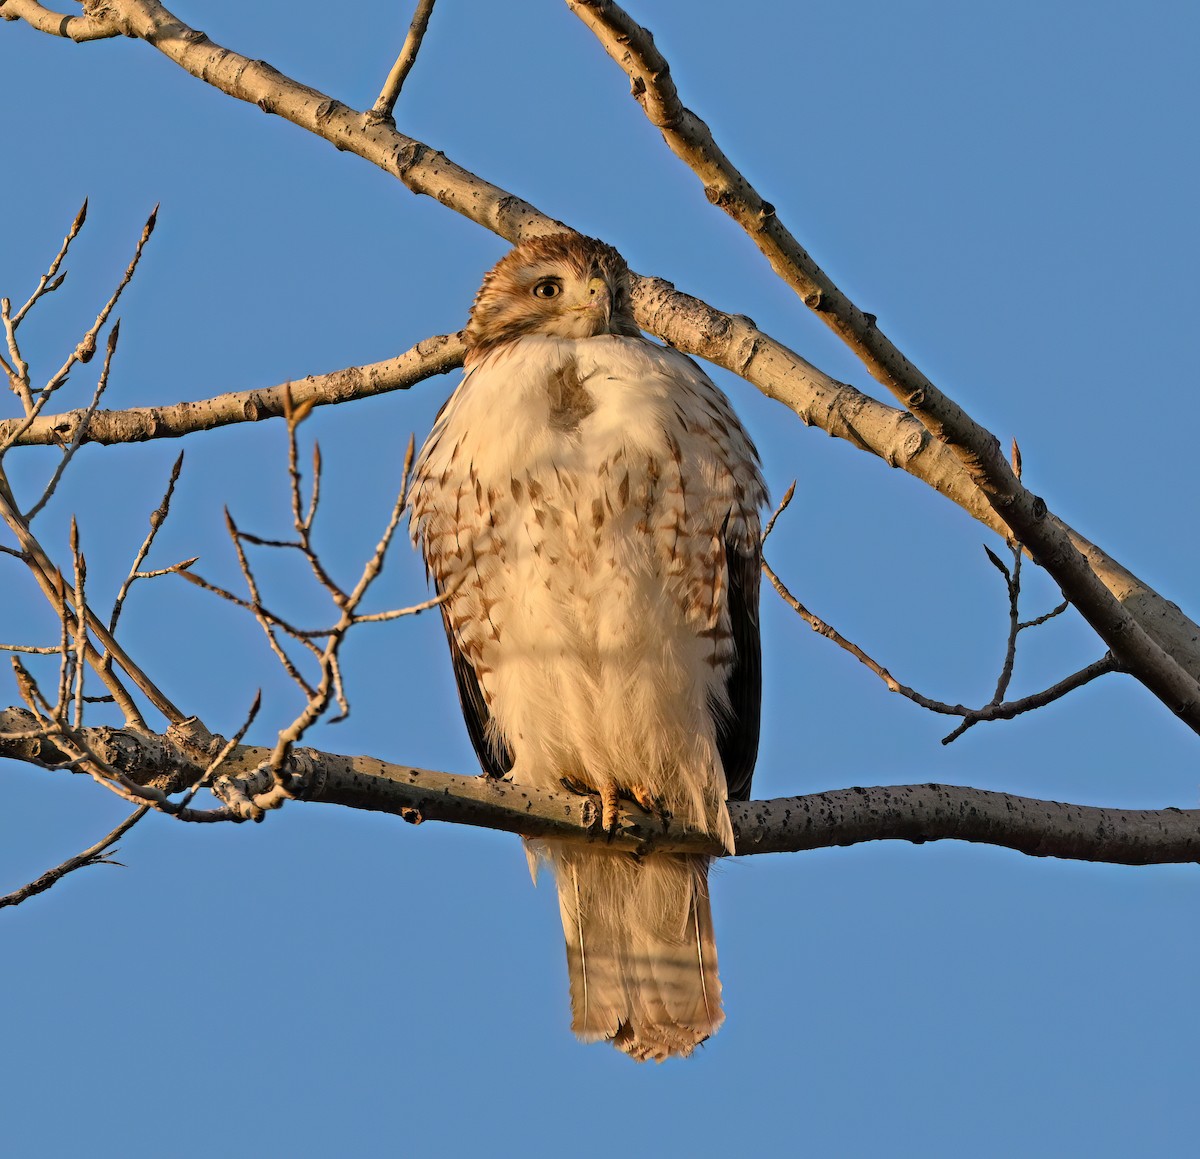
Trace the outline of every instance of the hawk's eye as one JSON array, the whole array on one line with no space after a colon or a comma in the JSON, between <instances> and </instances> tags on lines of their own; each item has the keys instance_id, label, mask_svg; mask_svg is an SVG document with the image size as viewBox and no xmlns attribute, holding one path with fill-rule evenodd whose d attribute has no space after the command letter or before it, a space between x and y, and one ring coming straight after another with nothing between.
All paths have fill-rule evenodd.
<instances>
[{"instance_id":1,"label":"hawk's eye","mask_svg":"<svg viewBox=\"0 0 1200 1159\"><path fill-rule=\"evenodd\" d=\"M535 284L532 291L534 296L543 299L552 299L557 297L561 292L561 285L557 279L545 279Z\"/></svg>"}]
</instances>

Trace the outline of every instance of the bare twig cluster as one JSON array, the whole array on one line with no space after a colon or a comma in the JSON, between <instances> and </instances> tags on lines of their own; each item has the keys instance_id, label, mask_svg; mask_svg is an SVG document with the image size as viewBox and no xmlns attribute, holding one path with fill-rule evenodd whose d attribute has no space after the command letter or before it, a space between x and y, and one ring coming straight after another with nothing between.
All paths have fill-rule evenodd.
<instances>
[{"instance_id":1,"label":"bare twig cluster","mask_svg":"<svg viewBox=\"0 0 1200 1159\"><path fill-rule=\"evenodd\" d=\"M337 584L312 543L313 524L319 509L322 462L318 443L313 445L311 489L305 502L296 430L312 408L311 402L294 407L285 395L288 448L287 466L294 539L264 538L241 529L226 509L226 525L249 596L244 598L205 580L189 569L178 573L185 579L254 615L280 665L305 696L304 708L288 726L280 731L275 747L256 778L221 777L214 786L219 795L245 818L261 820L264 812L293 797L300 779L289 767L293 748L334 703L339 711L330 722L342 721L350 711L339 654L348 632L358 625L384 622L418 613L441 604L445 594L408 607L366 614L358 609L380 573L403 511L415 448L411 436L406 449L399 489L383 534L352 588ZM259 583L246 546L297 552L336 608L337 620L331 627L301 628L264 604ZM316 667L315 677L307 676L282 642L285 637L307 654Z\"/></svg>"},{"instance_id":2,"label":"bare twig cluster","mask_svg":"<svg viewBox=\"0 0 1200 1159\"><path fill-rule=\"evenodd\" d=\"M282 404L288 431L288 474L295 540L268 540L240 530L226 512L227 525L251 598L244 600L191 574L196 556L156 569L145 564L168 516L184 462L182 452L174 462L164 492L105 620L96 615L87 588L87 566L77 522L70 520L69 565L60 569L32 526L47 507L87 433L110 378L119 338L119 321L108 331L103 364L91 401L56 438L61 454L38 497L24 508L13 493L4 470L4 457L37 420L48 400L65 385L72 367L89 361L117 300L132 278L155 223L153 213L116 288L65 363L35 389L31 369L21 350L19 326L39 300L61 287L67 275L62 264L86 220L86 203L31 297L16 311L6 297L0 303L8 350L2 366L24 415L9 425L0 452L0 515L18 546L4 546L4 554L28 567L60 623L56 644L17 642L0 646L11 654L17 689L27 711L17 726L0 734L0 745L20 751L25 744L45 767L88 774L107 789L138 807L130 819L104 840L1 900L9 906L43 891L73 870L108 860L104 852L151 809L186 822L240 821L278 805L290 794L289 754L305 732L335 700L344 715L349 709L337 654L348 630L356 625L393 619L437 604L438 600L388 612L361 613L361 603L379 573L400 518L413 449L410 441L400 486L384 535L353 588L345 591L333 579L312 544L312 529L319 505L320 453L314 445L312 491L305 505L295 431L317 400L293 404L290 389L283 388ZM239 730L226 742L175 706L116 640L122 614L135 582L177 574L251 611L263 627L274 653L305 694L305 709L280 735L265 769L270 782L247 797L245 779L217 778L227 758L239 749L261 706L256 695ZM332 628L299 630L263 605L246 545L296 549L333 600L340 615ZM156 785L94 741L95 731L85 723L85 707L98 702L116 705L129 732L178 747L190 755L192 774L184 784ZM305 646L317 662L318 678L307 680L280 642L280 632ZM48 690L20 656L58 657L54 691ZM192 809L193 798L204 787L222 787L231 804L213 809ZM164 717L167 732L159 737L146 721L147 706ZM99 696L86 692L89 671L105 690Z\"/></svg>"},{"instance_id":3,"label":"bare twig cluster","mask_svg":"<svg viewBox=\"0 0 1200 1159\"><path fill-rule=\"evenodd\" d=\"M1013 564L1008 565L986 544L984 550L988 558L1004 577L1007 589L1009 626L1003 663L992 698L984 705L972 708L931 698L898 681L889 670L809 609L794 595L764 557L762 570L780 598L816 632L856 658L884 682L888 689L935 713L961 717L961 723L941 740L943 744L951 743L976 724L987 721L1007 720L1050 704L1101 676L1120 670L1115 657L1111 652L1044 690L1011 701L1005 699L1013 675L1019 634L1027 629L1039 627L1060 615L1070 606L1068 601L1061 602L1050 611L1027 621L1020 620L1019 606L1024 553L1020 544L1011 539L1008 544ZM762 538L764 547L778 519L793 501L796 485L793 481L767 523ZM1018 476L1020 472L1019 449L1013 441L1013 461Z\"/></svg>"}]
</instances>

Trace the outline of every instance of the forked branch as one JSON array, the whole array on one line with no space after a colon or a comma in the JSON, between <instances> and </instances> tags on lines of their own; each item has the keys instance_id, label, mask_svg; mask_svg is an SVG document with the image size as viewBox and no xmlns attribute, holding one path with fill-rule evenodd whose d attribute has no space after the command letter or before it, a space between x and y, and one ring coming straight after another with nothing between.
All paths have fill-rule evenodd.
<instances>
[{"instance_id":1,"label":"forked branch","mask_svg":"<svg viewBox=\"0 0 1200 1159\"><path fill-rule=\"evenodd\" d=\"M853 656L883 681L889 689L931 712L960 717L962 722L941 741L950 744L975 724L987 721L1008 720L1027 712L1044 707L1103 675L1120 670L1115 657L1110 653L1040 692L1011 701L1004 700L1012 675L1019 632L1045 623L1065 610L1067 603L1060 604L1049 613L1029 621L1020 621L1018 609L1022 555L1019 545L1013 544L1014 563L1011 571L985 546L987 554L1006 577L1010 608L1010 627L1003 666L993 698L985 705L974 708L933 699L898 681L889 670L811 611L795 597L766 560L762 561L762 570L781 599L816 632ZM769 519L762 536L764 546L778 519L791 503L797 486L793 482Z\"/></svg>"}]
</instances>

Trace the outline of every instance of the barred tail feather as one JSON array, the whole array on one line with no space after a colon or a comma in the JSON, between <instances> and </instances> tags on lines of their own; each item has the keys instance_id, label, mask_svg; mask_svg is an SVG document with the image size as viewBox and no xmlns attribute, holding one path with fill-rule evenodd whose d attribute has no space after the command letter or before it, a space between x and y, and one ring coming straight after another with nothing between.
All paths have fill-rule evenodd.
<instances>
[{"instance_id":1,"label":"barred tail feather","mask_svg":"<svg viewBox=\"0 0 1200 1159\"><path fill-rule=\"evenodd\" d=\"M685 855L650 855L638 860L630 855L547 843L545 851L554 867L566 946L575 1033L585 1041L607 1040L639 1061L686 1055L718 1029L724 1019L707 882L709 858Z\"/></svg>"}]
</instances>

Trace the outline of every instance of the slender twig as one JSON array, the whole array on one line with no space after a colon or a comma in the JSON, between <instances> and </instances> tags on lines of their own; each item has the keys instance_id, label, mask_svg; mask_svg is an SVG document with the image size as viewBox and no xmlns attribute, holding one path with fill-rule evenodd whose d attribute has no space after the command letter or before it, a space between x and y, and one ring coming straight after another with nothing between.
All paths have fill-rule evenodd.
<instances>
[{"instance_id":1,"label":"slender twig","mask_svg":"<svg viewBox=\"0 0 1200 1159\"><path fill-rule=\"evenodd\" d=\"M302 523L306 535L311 529L319 506L322 473L322 458L319 443L314 440L312 455L312 481L309 505Z\"/></svg>"},{"instance_id":2,"label":"slender twig","mask_svg":"<svg viewBox=\"0 0 1200 1159\"><path fill-rule=\"evenodd\" d=\"M796 488L796 480L793 480L770 517L761 535L761 543L764 547L767 540L771 534L779 517L788 507L793 500Z\"/></svg>"},{"instance_id":3,"label":"slender twig","mask_svg":"<svg viewBox=\"0 0 1200 1159\"><path fill-rule=\"evenodd\" d=\"M420 613L441 605L447 601L456 591L462 581L460 577L438 595L427 600L405 607L382 612L356 615L353 620L355 624L362 624L386 622Z\"/></svg>"},{"instance_id":4,"label":"slender twig","mask_svg":"<svg viewBox=\"0 0 1200 1159\"><path fill-rule=\"evenodd\" d=\"M77 651L72 645L72 635L78 640L78 634L75 630L76 618L72 613L64 583L58 592L58 602L55 610L60 624L60 655L58 691L54 716L61 725L65 719L65 706L69 700L71 686L75 676L75 666L77 659ZM84 638L86 648L86 634Z\"/></svg>"},{"instance_id":5,"label":"slender twig","mask_svg":"<svg viewBox=\"0 0 1200 1159\"><path fill-rule=\"evenodd\" d=\"M288 469L293 526L298 536L299 547L319 584L327 590L336 606L343 607L347 598L346 594L328 574L311 542L311 528L318 508L320 491L321 458L318 445L314 442L313 459L313 479L311 495L306 514L302 514L302 476L299 466L297 431L299 426L312 410L312 403L293 405L290 396L290 391L285 391L285 416L288 444Z\"/></svg>"},{"instance_id":6,"label":"slender twig","mask_svg":"<svg viewBox=\"0 0 1200 1159\"><path fill-rule=\"evenodd\" d=\"M0 517L15 534L22 548L25 561L48 601L57 607L61 594L67 587L60 572L50 559L19 512L2 470L0 470ZM84 608L88 628L156 708L173 723L182 723L189 718L172 704L119 644L108 630L90 610ZM89 643L87 647L87 660L107 686L125 715L127 723L146 726L139 709L96 649Z\"/></svg>"},{"instance_id":7,"label":"slender twig","mask_svg":"<svg viewBox=\"0 0 1200 1159\"><path fill-rule=\"evenodd\" d=\"M120 865L106 851L117 852L112 846L151 810L149 805L141 805L101 840L79 854L70 858L23 887L0 897L0 908L17 905L49 889L69 873L86 866L102 864Z\"/></svg>"},{"instance_id":8,"label":"slender twig","mask_svg":"<svg viewBox=\"0 0 1200 1159\"><path fill-rule=\"evenodd\" d=\"M372 110L373 116L386 121L393 121L393 110L403 85L416 60L435 4L435 0L419 0L399 56L392 67Z\"/></svg>"},{"instance_id":9,"label":"slender twig","mask_svg":"<svg viewBox=\"0 0 1200 1159\"><path fill-rule=\"evenodd\" d=\"M91 402L86 409L70 444L64 451L40 498L25 512L26 522L32 522L53 496L63 474L81 445L88 426L107 387L113 358L119 339L119 318L109 333L103 366Z\"/></svg>"},{"instance_id":10,"label":"slender twig","mask_svg":"<svg viewBox=\"0 0 1200 1159\"><path fill-rule=\"evenodd\" d=\"M275 785L264 797L257 797L246 803L258 814L262 809L275 807L291 795L284 771L293 749L306 732L326 711L332 698L337 701L340 710L339 721L349 713L338 661L338 654L347 632L355 625L358 606L382 571L385 558L405 507L415 450L414 438L410 435L403 464L399 489L386 527L374 551L365 564L356 585L340 604L341 617L328 636L321 658L319 682L302 711L288 727L280 731L269 762Z\"/></svg>"},{"instance_id":11,"label":"slender twig","mask_svg":"<svg viewBox=\"0 0 1200 1159\"><path fill-rule=\"evenodd\" d=\"M998 720L1008 720L1027 712L1042 708L1100 677L1120 670L1114 656L1111 652L1042 691L1016 700L998 703L994 702L977 709L967 711L962 722L940 742L944 745L951 743L976 723Z\"/></svg>"},{"instance_id":12,"label":"slender twig","mask_svg":"<svg viewBox=\"0 0 1200 1159\"><path fill-rule=\"evenodd\" d=\"M39 391L31 406L27 407L25 417L14 426L6 430L0 443L0 454L12 446L31 428L54 393L64 385L72 368L78 363L88 363L95 353L97 334L106 322L114 307L135 273L146 244L154 230L158 208L156 206L145 223L131 259L114 292L98 314L94 322L60 368ZM91 416L85 412L88 422Z\"/></svg>"},{"instance_id":13,"label":"slender twig","mask_svg":"<svg viewBox=\"0 0 1200 1159\"><path fill-rule=\"evenodd\" d=\"M764 558L762 570L782 599L818 633L852 655L880 678L891 691L899 694L931 712L961 717L963 722L941 742L947 745L976 723L1011 719L1018 715L1043 707L1102 675L1121 670L1112 652L1041 692L1012 701L1001 703L994 701L980 708L975 708L934 700L901 683L884 667L827 623L806 608L788 589Z\"/></svg>"},{"instance_id":14,"label":"slender twig","mask_svg":"<svg viewBox=\"0 0 1200 1159\"><path fill-rule=\"evenodd\" d=\"M228 590L208 581L189 568L174 569L173 573L192 584L256 616L261 616L299 642L303 643L319 655L319 650L312 645L312 640L327 636L332 629L323 628L315 629L300 629L259 602L245 599Z\"/></svg>"},{"instance_id":15,"label":"slender twig","mask_svg":"<svg viewBox=\"0 0 1200 1159\"><path fill-rule=\"evenodd\" d=\"M995 704L1002 702L1010 684L1015 665L1017 641L1021 628L1019 616L1019 601L1023 555L1019 544L1012 542L1010 546L1013 558L1013 568L1001 567L1005 580L1009 606L1009 628L1004 659L993 696L990 703ZM989 549L985 548L987 554L993 563L1000 564L998 557Z\"/></svg>"},{"instance_id":16,"label":"slender twig","mask_svg":"<svg viewBox=\"0 0 1200 1159\"><path fill-rule=\"evenodd\" d=\"M87 363L95 353L96 338L126 288L132 279L140 262L145 247L155 228L158 209L157 204L147 219L135 247L135 251L113 293L97 315L94 322L61 368L47 382L40 393L40 398L46 398L62 385L72 367L78 362Z\"/></svg>"},{"instance_id":17,"label":"slender twig","mask_svg":"<svg viewBox=\"0 0 1200 1159\"><path fill-rule=\"evenodd\" d=\"M234 600L254 610L258 623L266 635L271 649L287 673L310 698L313 694L313 688L303 677L279 642L275 634L275 627L279 626L319 656L319 649L301 633L296 631L263 606L256 578L243 548L237 527L230 513L226 507L225 516L227 531L231 538L242 575L251 596L251 602ZM190 580L192 576L185 572L180 574Z\"/></svg>"},{"instance_id":18,"label":"slender twig","mask_svg":"<svg viewBox=\"0 0 1200 1159\"><path fill-rule=\"evenodd\" d=\"M109 631L115 633L125 601L134 581L171 573L191 566L199 557L193 558L167 568L149 572L140 570L160 529L169 515L171 501L180 476L185 454L181 451L173 464L162 500L149 517L150 529L139 548L115 599L109 621Z\"/></svg>"},{"instance_id":19,"label":"slender twig","mask_svg":"<svg viewBox=\"0 0 1200 1159\"><path fill-rule=\"evenodd\" d=\"M82 727L85 677L87 667L86 656L88 641L86 614L86 561L81 550L77 520L72 515L70 531L70 546L73 568L73 588L75 615L72 627L74 646L74 711L72 723L75 729Z\"/></svg>"},{"instance_id":20,"label":"slender twig","mask_svg":"<svg viewBox=\"0 0 1200 1159\"><path fill-rule=\"evenodd\" d=\"M1021 544L1011 540L1009 545L1012 555L1012 566L1007 565L988 547L984 545L985 554L1004 578L1009 604L1009 625L1004 658L993 696L986 706L968 714L961 724L942 740L943 744L951 743L975 724L983 720L1006 719L1016 713L997 715L993 711L1003 706L1014 670L1018 637L1021 632L1041 625L1061 614L1070 605L1065 600L1049 612L1028 621L1020 621L1019 606L1024 555ZM1092 679L1116 668L1115 659L1111 652L1099 664L1108 666L1091 673L1094 665L1065 679L1046 692L1018 703L1046 697L1032 707L1046 703ZM1020 476L1021 458L1015 439L1012 446L1012 459L1015 473ZM1064 690L1054 695L1047 695L1060 688Z\"/></svg>"},{"instance_id":21,"label":"slender twig","mask_svg":"<svg viewBox=\"0 0 1200 1159\"><path fill-rule=\"evenodd\" d=\"M34 404L30 388L29 369L28 364L21 355L12 313L11 300L4 296L0 301L0 319L5 331L11 362L4 362L4 370L9 379L11 387L18 397L27 416L33 413Z\"/></svg>"},{"instance_id":22,"label":"slender twig","mask_svg":"<svg viewBox=\"0 0 1200 1159\"><path fill-rule=\"evenodd\" d=\"M57 254L29 298L13 317L13 329L17 327L29 311L43 295L57 290L62 284L66 276L65 270L61 277L56 277L72 243L81 230L86 220L89 200L85 198Z\"/></svg>"},{"instance_id":23,"label":"slender twig","mask_svg":"<svg viewBox=\"0 0 1200 1159\"><path fill-rule=\"evenodd\" d=\"M853 656L878 676L886 685L890 691L898 693L931 711L954 715L961 715L957 706L950 706L928 698L896 680L889 671L802 604L790 591L764 558L762 565L762 570L781 598L816 632Z\"/></svg>"},{"instance_id":24,"label":"slender twig","mask_svg":"<svg viewBox=\"0 0 1200 1159\"><path fill-rule=\"evenodd\" d=\"M1065 612L1070 605L1068 601L1064 600L1053 608L1052 610L1029 621L1023 621L1018 626L1019 631L1040 626Z\"/></svg>"}]
</instances>

